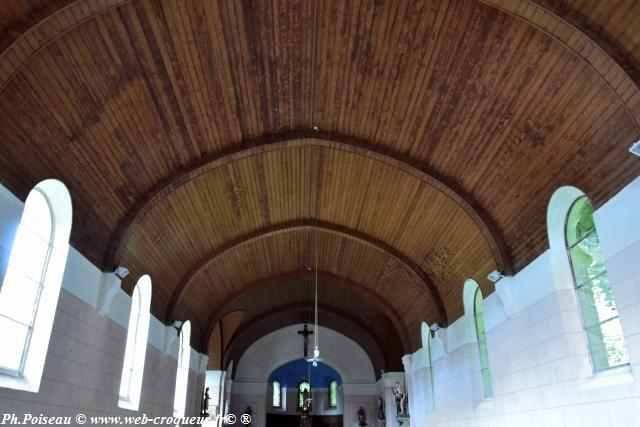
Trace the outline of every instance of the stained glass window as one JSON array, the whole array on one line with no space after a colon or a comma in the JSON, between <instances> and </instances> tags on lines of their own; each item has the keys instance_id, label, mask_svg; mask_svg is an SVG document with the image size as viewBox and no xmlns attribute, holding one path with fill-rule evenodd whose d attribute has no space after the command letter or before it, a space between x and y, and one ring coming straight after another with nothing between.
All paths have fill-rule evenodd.
<instances>
[{"instance_id":1,"label":"stained glass window","mask_svg":"<svg viewBox=\"0 0 640 427\"><path fill-rule=\"evenodd\" d=\"M328 393L329 407L333 408L337 407L337 381L332 379L329 383L328 389Z\"/></svg>"}]
</instances>

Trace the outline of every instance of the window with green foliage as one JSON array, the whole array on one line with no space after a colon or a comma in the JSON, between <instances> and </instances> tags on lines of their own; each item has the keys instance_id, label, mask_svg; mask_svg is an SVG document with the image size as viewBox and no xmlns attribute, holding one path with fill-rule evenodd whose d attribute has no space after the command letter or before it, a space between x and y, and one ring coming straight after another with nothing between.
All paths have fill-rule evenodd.
<instances>
[{"instance_id":1,"label":"window with green foliage","mask_svg":"<svg viewBox=\"0 0 640 427\"><path fill-rule=\"evenodd\" d=\"M337 406L337 381L332 379L329 383L328 389L328 393L329 407L332 408L336 408Z\"/></svg>"},{"instance_id":2,"label":"window with green foliage","mask_svg":"<svg viewBox=\"0 0 640 427\"><path fill-rule=\"evenodd\" d=\"M488 352L484 322L483 309L483 298L479 286L474 293L474 317L477 340L479 351L484 397L487 398L493 396L491 377Z\"/></svg>"},{"instance_id":3,"label":"window with green foliage","mask_svg":"<svg viewBox=\"0 0 640 427\"><path fill-rule=\"evenodd\" d=\"M275 409L281 407L281 386L280 382L276 380L277 381L273 381L272 385L273 391L273 396L272 405Z\"/></svg>"},{"instance_id":4,"label":"window with green foliage","mask_svg":"<svg viewBox=\"0 0 640 427\"><path fill-rule=\"evenodd\" d=\"M310 399L310 390L311 390L309 382L305 381L303 381L299 384L298 389L298 408L302 408L305 404L305 399ZM311 406L309 403L309 407Z\"/></svg>"},{"instance_id":5,"label":"window with green foliage","mask_svg":"<svg viewBox=\"0 0 640 427\"><path fill-rule=\"evenodd\" d=\"M623 334L613 293L604 262L604 258L593 219L593 206L587 197L581 197L575 201L568 215L566 225L566 242L573 273L576 291L581 309L583 325L587 338L593 370L597 372L629 363L629 358Z\"/></svg>"}]
</instances>

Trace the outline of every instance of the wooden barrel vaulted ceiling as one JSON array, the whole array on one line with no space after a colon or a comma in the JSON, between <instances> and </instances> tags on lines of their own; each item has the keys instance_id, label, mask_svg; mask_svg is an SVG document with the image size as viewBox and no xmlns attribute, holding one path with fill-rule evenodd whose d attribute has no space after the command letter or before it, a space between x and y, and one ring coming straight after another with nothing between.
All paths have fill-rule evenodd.
<instances>
[{"instance_id":1,"label":"wooden barrel vaulted ceiling","mask_svg":"<svg viewBox=\"0 0 640 427\"><path fill-rule=\"evenodd\" d=\"M0 181L23 200L37 181L54 176L68 185L74 202L73 246L106 272L121 264L132 272L122 285L129 293L139 275L149 273L153 279L152 312L161 320L192 319L194 345L221 353L211 358L224 366L261 332L303 319L310 299L316 247L323 323L343 329L369 350L376 366L396 367L398 352L410 352L420 345L420 322L448 324L462 315L462 283L466 277L477 279L486 295L494 290L486 275L494 269L513 275L547 249L545 211L552 192L561 185L578 185L599 206L640 173L640 163L627 150L640 136L640 5L635 0L566 0L307 1L165 0L4 0L0 4ZM239 313L231 328L220 326L228 313Z\"/></svg>"}]
</instances>

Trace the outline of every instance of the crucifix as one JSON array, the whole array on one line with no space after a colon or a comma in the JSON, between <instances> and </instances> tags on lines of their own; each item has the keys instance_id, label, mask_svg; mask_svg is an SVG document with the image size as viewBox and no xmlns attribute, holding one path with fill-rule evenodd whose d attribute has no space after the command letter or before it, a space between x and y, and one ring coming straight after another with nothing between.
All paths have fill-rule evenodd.
<instances>
[{"instance_id":1,"label":"crucifix","mask_svg":"<svg viewBox=\"0 0 640 427\"><path fill-rule=\"evenodd\" d=\"M298 335L303 335L304 341L304 358L307 359L308 357L308 347L309 335L315 334L313 333L315 332L308 330L308 325L305 323L302 331L298 331Z\"/></svg>"}]
</instances>

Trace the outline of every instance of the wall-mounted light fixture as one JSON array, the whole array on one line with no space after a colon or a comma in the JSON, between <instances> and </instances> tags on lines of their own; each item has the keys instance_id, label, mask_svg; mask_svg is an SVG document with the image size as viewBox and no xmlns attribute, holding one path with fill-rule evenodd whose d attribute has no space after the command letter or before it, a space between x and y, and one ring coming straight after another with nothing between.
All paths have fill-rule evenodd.
<instances>
[{"instance_id":1,"label":"wall-mounted light fixture","mask_svg":"<svg viewBox=\"0 0 640 427\"><path fill-rule=\"evenodd\" d=\"M125 267L121 266L118 266L114 271L114 273L118 278L122 280L123 279L129 274L129 270Z\"/></svg>"},{"instance_id":2,"label":"wall-mounted light fixture","mask_svg":"<svg viewBox=\"0 0 640 427\"><path fill-rule=\"evenodd\" d=\"M494 283L495 283L499 280L505 276L503 274L496 270L493 270L487 277L487 279Z\"/></svg>"}]
</instances>

